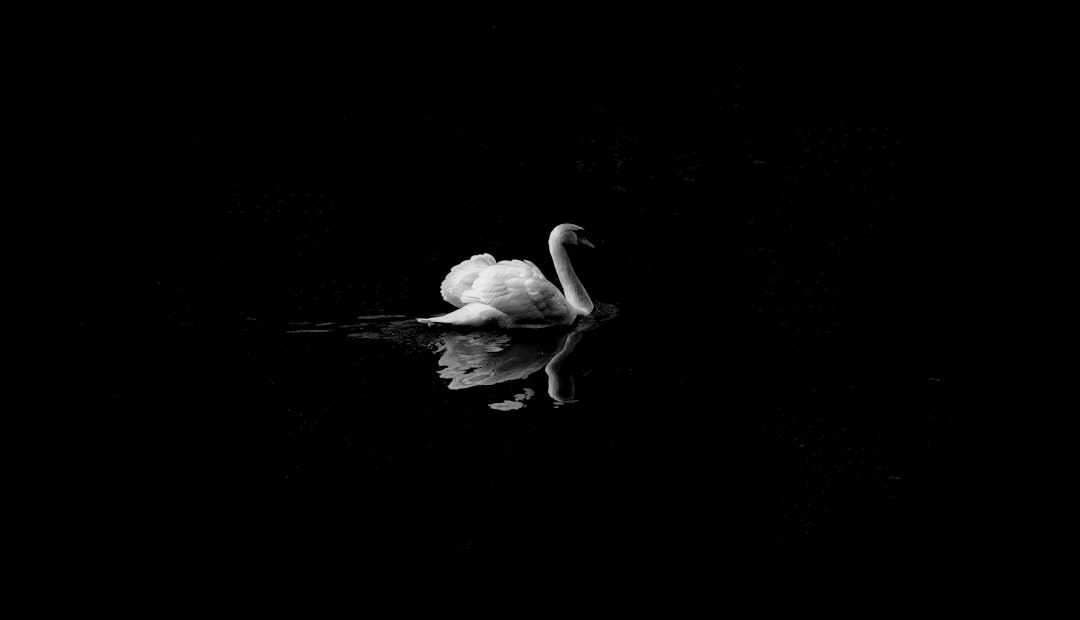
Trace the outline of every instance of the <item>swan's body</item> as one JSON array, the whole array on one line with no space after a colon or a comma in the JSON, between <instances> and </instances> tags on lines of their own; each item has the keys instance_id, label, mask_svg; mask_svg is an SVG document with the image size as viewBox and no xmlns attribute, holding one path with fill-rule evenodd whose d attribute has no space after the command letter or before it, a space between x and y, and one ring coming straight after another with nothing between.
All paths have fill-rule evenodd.
<instances>
[{"instance_id":1,"label":"swan's body","mask_svg":"<svg viewBox=\"0 0 1080 620\"><path fill-rule=\"evenodd\" d=\"M476 327L494 325L504 328L531 328L571 324L578 316L592 314L593 304L570 264L566 246L580 244L592 247L590 243L576 233L583 228L572 224L562 224L554 229L549 237L548 245L563 292L547 279L532 261L514 260L496 261L491 254L477 254L453 267L441 284L442 298L459 309L446 315L418 320L423 323Z\"/></svg>"}]
</instances>

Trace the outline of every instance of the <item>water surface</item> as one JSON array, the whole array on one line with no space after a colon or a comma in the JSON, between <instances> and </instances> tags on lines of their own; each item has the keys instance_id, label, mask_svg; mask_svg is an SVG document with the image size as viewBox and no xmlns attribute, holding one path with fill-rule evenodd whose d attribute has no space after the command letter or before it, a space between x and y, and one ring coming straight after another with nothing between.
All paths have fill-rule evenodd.
<instances>
[{"instance_id":1,"label":"water surface","mask_svg":"<svg viewBox=\"0 0 1080 620\"><path fill-rule=\"evenodd\" d=\"M637 36L591 51L568 47L561 65L513 53L551 48L547 30L532 38L484 24L469 37L483 53L459 59L460 38L406 67L383 66L394 45L356 48L277 59L256 52L230 63L212 53L203 64L175 63L154 130L168 145L154 169L165 187L139 195L138 207L117 215L76 203L67 222L64 296L81 304L72 321L74 353L63 357L78 413L102 403L85 421L110 429L109 471L79 464L89 480L117 479L137 511L125 511L124 527L143 522L151 553L215 557L237 545L261 557L360 558L446 554L492 559L560 559L586 573L599 563L711 577L712 568L754 572L883 569L899 556L919 570L948 564L960 522L949 518L958 432L954 412L967 399L954 357L949 307L957 279L941 267L947 253L921 241L946 212L933 195L903 196L897 169L901 135L889 71L869 55L812 44L795 53L718 40L710 25L671 61L643 53ZM437 287L449 267L476 252L533 260L551 277L545 234L562 221L583 225L597 249L573 255L575 269L603 312L573 329L530 333L464 332L422 326L412 319L446 310ZM118 239L142 241L133 252Z\"/></svg>"}]
</instances>

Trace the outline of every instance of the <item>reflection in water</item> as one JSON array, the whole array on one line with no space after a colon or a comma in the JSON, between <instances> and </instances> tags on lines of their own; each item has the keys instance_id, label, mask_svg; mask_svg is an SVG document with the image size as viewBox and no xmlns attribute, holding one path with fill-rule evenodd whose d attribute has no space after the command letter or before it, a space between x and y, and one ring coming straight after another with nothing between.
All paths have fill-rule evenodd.
<instances>
[{"instance_id":1,"label":"reflection in water","mask_svg":"<svg viewBox=\"0 0 1080 620\"><path fill-rule=\"evenodd\" d=\"M548 376L548 395L558 404L575 403L575 387L573 375L563 366L581 339L583 331L589 328L586 323L579 322L571 331L505 333L500 332L445 333L439 348L441 352L439 377L451 380L447 388L454 390L495 384L523 379L543 368ZM534 392L527 388L512 401L491 404L492 408L506 410L521 408Z\"/></svg>"},{"instance_id":2,"label":"reflection in water","mask_svg":"<svg viewBox=\"0 0 1080 620\"><path fill-rule=\"evenodd\" d=\"M570 329L517 330L513 332L485 331L441 331L418 323L405 315L380 313L358 316L349 323L307 322L289 323L285 333L297 338L331 338L336 334L350 339L384 342L424 357L434 348L441 354L439 377L449 380L448 389L455 390L479 386L487 386L524 379L543 369L548 377L548 394L557 405L575 402L575 385L570 366L564 366L585 333L618 316L618 307L599 301L592 316L579 318ZM513 399L491 404L492 408L502 410L520 409L536 394L531 388L523 388Z\"/></svg>"}]
</instances>

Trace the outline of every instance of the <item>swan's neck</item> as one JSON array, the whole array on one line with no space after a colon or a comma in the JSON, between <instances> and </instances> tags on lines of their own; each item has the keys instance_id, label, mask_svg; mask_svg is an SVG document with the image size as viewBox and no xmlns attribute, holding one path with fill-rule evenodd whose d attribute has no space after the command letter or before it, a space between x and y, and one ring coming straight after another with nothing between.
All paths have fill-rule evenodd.
<instances>
[{"instance_id":1,"label":"swan's neck","mask_svg":"<svg viewBox=\"0 0 1080 620\"><path fill-rule=\"evenodd\" d=\"M558 278L568 302L579 314L590 315L594 307L593 303L576 274L570 262L566 247L562 244L552 239L549 243L549 248L555 267Z\"/></svg>"}]
</instances>

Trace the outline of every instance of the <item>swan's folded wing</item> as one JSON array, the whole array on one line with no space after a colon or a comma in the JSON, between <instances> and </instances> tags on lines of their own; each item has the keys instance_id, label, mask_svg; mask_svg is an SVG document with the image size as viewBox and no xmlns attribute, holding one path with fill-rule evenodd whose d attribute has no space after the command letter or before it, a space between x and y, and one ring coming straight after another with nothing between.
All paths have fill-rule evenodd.
<instances>
[{"instance_id":1,"label":"swan's folded wing","mask_svg":"<svg viewBox=\"0 0 1080 620\"><path fill-rule=\"evenodd\" d=\"M475 255L452 268L441 284L441 293L444 300L459 308L469 303L461 300L462 294L471 288L474 282L482 271L496 264L494 257L488 253Z\"/></svg>"},{"instance_id":2,"label":"swan's folded wing","mask_svg":"<svg viewBox=\"0 0 1080 620\"><path fill-rule=\"evenodd\" d=\"M500 261L500 262L483 270L473 282L471 287L461 295L461 301L465 303L479 302L489 305L506 314L517 321L526 320L538 320L553 316L565 316L568 312L568 306L561 292L543 276L542 272L530 261Z\"/></svg>"}]
</instances>

